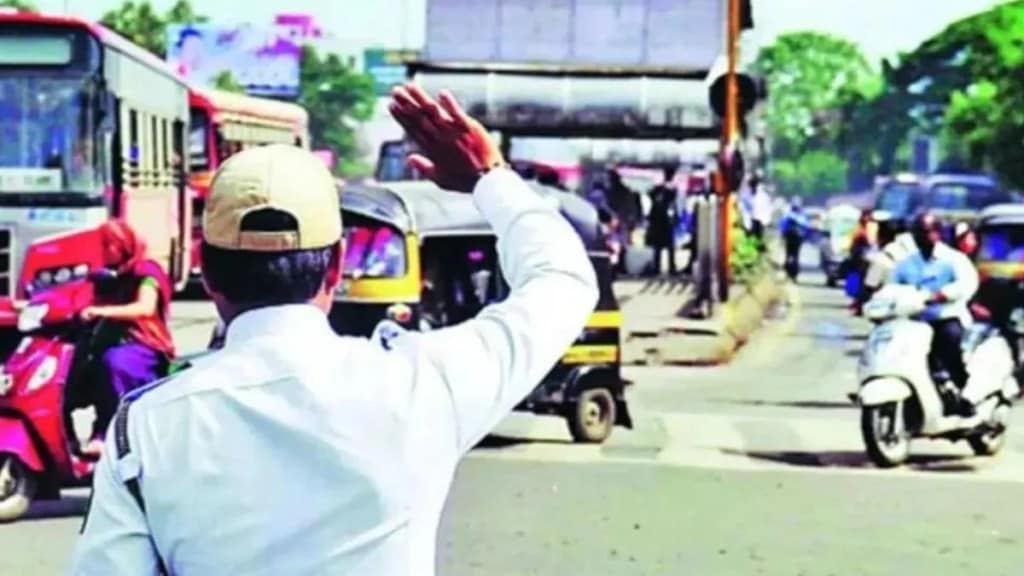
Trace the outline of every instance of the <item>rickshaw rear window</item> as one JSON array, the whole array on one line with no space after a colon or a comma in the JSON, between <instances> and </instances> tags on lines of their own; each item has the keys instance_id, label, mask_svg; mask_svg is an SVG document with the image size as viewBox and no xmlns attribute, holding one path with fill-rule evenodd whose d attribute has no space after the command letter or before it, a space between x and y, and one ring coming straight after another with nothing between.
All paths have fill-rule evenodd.
<instances>
[{"instance_id":1,"label":"rickshaw rear window","mask_svg":"<svg viewBox=\"0 0 1024 576\"><path fill-rule=\"evenodd\" d=\"M384 224L365 222L346 223L345 229L346 249L344 275L351 278L393 278L405 276L406 271L406 255L404 238L400 231Z\"/></svg>"},{"instance_id":2,"label":"rickshaw rear window","mask_svg":"<svg viewBox=\"0 0 1024 576\"><path fill-rule=\"evenodd\" d=\"M906 184L898 183L887 186L880 193L876 206L877 209L899 215L906 214L912 211L920 196L921 190L919 186L915 184Z\"/></svg>"},{"instance_id":3,"label":"rickshaw rear window","mask_svg":"<svg viewBox=\"0 0 1024 576\"><path fill-rule=\"evenodd\" d=\"M1010 262L1017 262L1024 263L1024 225L988 227L980 232L979 260Z\"/></svg>"},{"instance_id":4,"label":"rickshaw rear window","mask_svg":"<svg viewBox=\"0 0 1024 576\"><path fill-rule=\"evenodd\" d=\"M934 208L953 210L980 210L994 204L1007 201L1008 197L996 188L991 186L962 184L958 183L945 183L936 185L932 189L932 204Z\"/></svg>"}]
</instances>

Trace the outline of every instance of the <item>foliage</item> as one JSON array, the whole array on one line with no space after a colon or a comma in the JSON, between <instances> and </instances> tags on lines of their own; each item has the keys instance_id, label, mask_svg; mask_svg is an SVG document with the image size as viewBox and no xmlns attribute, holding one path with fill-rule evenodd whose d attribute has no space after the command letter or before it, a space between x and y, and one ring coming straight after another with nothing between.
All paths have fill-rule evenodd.
<instances>
[{"instance_id":1,"label":"foliage","mask_svg":"<svg viewBox=\"0 0 1024 576\"><path fill-rule=\"evenodd\" d=\"M844 112L843 150L875 148L875 154L866 154L866 162L851 156L851 163L856 171L864 164L886 173L906 166L909 155L908 142L914 134L940 136L947 152L946 165L981 171L993 170L1010 184L1024 187L1024 152L1020 152L1021 136L1024 132L1024 91L1020 72L1024 64L1024 0L1004 4L954 23L910 53L902 56L894 62L883 62L883 88L875 98L849 103Z\"/></svg>"},{"instance_id":2,"label":"foliage","mask_svg":"<svg viewBox=\"0 0 1024 576\"><path fill-rule=\"evenodd\" d=\"M846 160L832 152L817 150L805 153L795 160L778 160L773 163L772 175L777 187L784 196L819 196L840 193L846 189L848 166Z\"/></svg>"},{"instance_id":3,"label":"foliage","mask_svg":"<svg viewBox=\"0 0 1024 576\"><path fill-rule=\"evenodd\" d=\"M165 24L185 24L204 23L209 21L209 17L197 13L189 1L190 0L176 0L175 4L168 10L164 18Z\"/></svg>"},{"instance_id":4,"label":"foliage","mask_svg":"<svg viewBox=\"0 0 1024 576\"><path fill-rule=\"evenodd\" d=\"M246 92L245 87L240 83L238 82L230 71L225 70L218 74L213 80L214 87L222 91L245 94Z\"/></svg>"},{"instance_id":5,"label":"foliage","mask_svg":"<svg viewBox=\"0 0 1024 576\"><path fill-rule=\"evenodd\" d=\"M0 7L7 8L13 8L22 11L35 13L39 11L35 3L29 0L0 0Z\"/></svg>"},{"instance_id":6,"label":"foliage","mask_svg":"<svg viewBox=\"0 0 1024 576\"><path fill-rule=\"evenodd\" d=\"M303 48L302 63L300 74L301 92L299 103L309 111L312 143L314 148L330 148L338 155L340 168L347 167L344 161L358 155L358 144L354 128L355 121L366 121L372 117L376 100L373 79L369 75L355 71L334 53L322 58L311 46Z\"/></svg>"},{"instance_id":7,"label":"foliage","mask_svg":"<svg viewBox=\"0 0 1024 576\"><path fill-rule=\"evenodd\" d=\"M776 156L788 160L794 160L809 150L832 147L837 139L843 106L849 101L869 97L880 90L880 80L861 51L855 44L840 38L816 32L797 32L780 36L775 43L762 49L754 64L754 70L765 77L770 92L764 119L774 140L773 149Z\"/></svg>"},{"instance_id":8,"label":"foliage","mask_svg":"<svg viewBox=\"0 0 1024 576\"><path fill-rule=\"evenodd\" d=\"M731 276L735 282L744 283L750 280L762 269L765 259L761 250L761 242L755 237L746 233L742 227L736 226L733 230L729 263Z\"/></svg>"},{"instance_id":9,"label":"foliage","mask_svg":"<svg viewBox=\"0 0 1024 576\"><path fill-rule=\"evenodd\" d=\"M953 158L969 169L995 171L1007 184L1024 188L1024 151L1020 148L1024 139L1024 80L1020 77L1024 64L1024 1L1005 4L955 24L925 44L919 51L946 55L952 53L957 65L956 83L948 82L947 106L943 109L940 120L942 137Z\"/></svg>"},{"instance_id":10,"label":"foliage","mask_svg":"<svg viewBox=\"0 0 1024 576\"><path fill-rule=\"evenodd\" d=\"M163 58L166 53L166 21L147 0L137 3L131 0L126 0L122 5L115 9L104 13L100 19L100 23L116 32L136 44Z\"/></svg>"}]
</instances>

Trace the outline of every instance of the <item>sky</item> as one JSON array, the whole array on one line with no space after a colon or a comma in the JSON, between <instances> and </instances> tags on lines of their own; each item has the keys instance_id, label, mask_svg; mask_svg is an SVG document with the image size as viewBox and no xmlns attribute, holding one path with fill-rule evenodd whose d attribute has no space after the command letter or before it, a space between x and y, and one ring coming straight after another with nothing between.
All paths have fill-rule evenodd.
<instances>
[{"instance_id":1,"label":"sky","mask_svg":"<svg viewBox=\"0 0 1024 576\"><path fill-rule=\"evenodd\" d=\"M872 61L911 49L952 22L997 4L1000 0L754 0L754 45L769 43L778 34L796 30L815 29L844 37L859 44ZM245 10L244 18L238 11L239 0L193 0L193 5L216 20L234 23L244 19L252 23L267 22L278 12L307 13L314 15L335 37L332 43L338 50L359 54L367 46L394 48L408 47L417 48L423 44L427 0L244 0ZM64 12L65 8L72 13L97 18L105 11L120 4L122 0L35 0L44 11ZM150 2L162 10L173 4L173 0L157 0Z\"/></svg>"}]
</instances>

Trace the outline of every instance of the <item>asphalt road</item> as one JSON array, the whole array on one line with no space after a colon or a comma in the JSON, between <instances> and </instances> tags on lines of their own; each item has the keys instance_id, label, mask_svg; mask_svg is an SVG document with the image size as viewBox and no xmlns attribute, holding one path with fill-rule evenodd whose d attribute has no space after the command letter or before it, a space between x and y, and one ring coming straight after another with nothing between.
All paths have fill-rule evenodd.
<instances>
[{"instance_id":1,"label":"asphalt road","mask_svg":"<svg viewBox=\"0 0 1024 576\"><path fill-rule=\"evenodd\" d=\"M841 292L820 288L820 276L808 275L808 285L792 291L788 313L759 332L730 366L718 368L627 368L636 430L617 430L605 446L573 446L560 420L513 415L461 467L442 527L439 544L440 574L501 576L583 574L847 576L928 574L1017 575L1024 560L1024 510L1019 503L1024 474L1024 415L1016 413L1006 451L994 459L976 459L965 445L917 441L912 464L898 471L874 470L863 455L856 410L845 397L855 389L855 361L868 326L845 313ZM0 575L32 576L62 573L76 535L86 494L77 490L65 502L35 508L32 519L0 528ZM199 343L205 336L201 303L182 307L198 318L190 327Z\"/></svg>"}]
</instances>

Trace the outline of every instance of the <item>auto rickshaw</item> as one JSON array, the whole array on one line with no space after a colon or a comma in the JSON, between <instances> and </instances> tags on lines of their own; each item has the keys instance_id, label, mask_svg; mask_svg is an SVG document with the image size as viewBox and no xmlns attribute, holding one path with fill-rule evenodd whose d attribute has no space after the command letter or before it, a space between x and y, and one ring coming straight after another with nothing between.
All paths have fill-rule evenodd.
<instances>
[{"instance_id":1,"label":"auto rickshaw","mask_svg":"<svg viewBox=\"0 0 1024 576\"><path fill-rule=\"evenodd\" d=\"M828 209L823 216L821 227L821 236L819 240L819 247L821 267L826 279L826 284L830 287L835 287L842 278L841 265L850 255L852 235L858 224L862 211L849 204L839 204Z\"/></svg>"},{"instance_id":2,"label":"auto rickshaw","mask_svg":"<svg viewBox=\"0 0 1024 576\"><path fill-rule=\"evenodd\" d=\"M349 185L341 191L341 204L347 245L343 286L337 291L331 317L333 328L344 335L370 336L381 320L392 320L408 330L430 331L471 319L486 305L507 297L509 290L499 269L495 234L476 207L470 195L445 191L428 181L409 181L372 185ZM612 272L607 244L603 238L597 211L580 197L531 182L537 191L556 204L587 246L600 286L600 300L584 331L529 397L515 410L564 417L576 442L601 443L609 436L614 425L632 428L620 372L620 333L622 316L611 285Z\"/></svg>"},{"instance_id":3,"label":"auto rickshaw","mask_svg":"<svg viewBox=\"0 0 1024 576\"><path fill-rule=\"evenodd\" d=\"M975 300L987 309L992 323L1000 328L1011 342L1019 369L1024 358L1024 205L1014 204L998 204L982 211L977 221L976 228L979 244L976 262L980 280L980 287Z\"/></svg>"}]
</instances>

